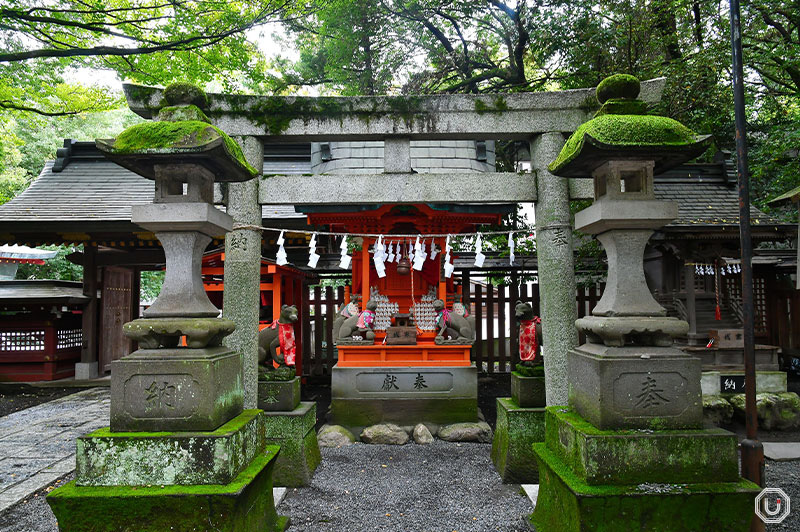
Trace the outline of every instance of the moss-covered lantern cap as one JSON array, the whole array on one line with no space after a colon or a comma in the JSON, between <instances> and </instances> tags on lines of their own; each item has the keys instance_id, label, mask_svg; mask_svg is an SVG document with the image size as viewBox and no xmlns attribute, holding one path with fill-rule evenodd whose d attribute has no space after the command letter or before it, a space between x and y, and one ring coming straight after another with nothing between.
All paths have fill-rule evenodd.
<instances>
[{"instance_id":1,"label":"moss-covered lantern cap","mask_svg":"<svg viewBox=\"0 0 800 532\"><path fill-rule=\"evenodd\" d=\"M597 167L611 159L635 159L655 161L654 175L702 155L711 143L711 135L699 136L676 120L665 117L645 114L645 103L636 99L639 92L639 81L633 76L619 74L605 79L597 86L597 98L603 105L594 118L583 124L568 139L559 155L548 167L551 173L565 177L589 177Z\"/></svg>"},{"instance_id":2,"label":"moss-covered lantern cap","mask_svg":"<svg viewBox=\"0 0 800 532\"><path fill-rule=\"evenodd\" d=\"M210 171L218 182L231 182L246 181L255 177L258 172L246 160L238 143L220 129L208 123L198 105L204 105L207 96L201 89L187 84L174 84L180 91L172 91L177 94L164 102L166 112L161 115L163 121L151 121L129 127L114 139L96 139L96 145L109 159L126 168L149 179L155 179L155 165L191 164L199 165ZM164 92L169 93L170 85ZM188 120L179 118L197 118Z\"/></svg>"},{"instance_id":3,"label":"moss-covered lantern cap","mask_svg":"<svg viewBox=\"0 0 800 532\"><path fill-rule=\"evenodd\" d=\"M800 186L795 188L767 202L768 205L772 206L776 206L784 204L788 204L790 202L800 202Z\"/></svg>"}]
</instances>

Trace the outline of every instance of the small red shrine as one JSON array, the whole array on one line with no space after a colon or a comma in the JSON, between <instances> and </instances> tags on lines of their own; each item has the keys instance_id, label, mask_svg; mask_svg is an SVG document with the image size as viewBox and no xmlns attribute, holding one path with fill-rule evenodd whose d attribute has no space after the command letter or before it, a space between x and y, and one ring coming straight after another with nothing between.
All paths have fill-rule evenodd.
<instances>
[{"instance_id":1,"label":"small red shrine","mask_svg":"<svg viewBox=\"0 0 800 532\"><path fill-rule=\"evenodd\" d=\"M445 205L413 204L415 205L340 206L333 212L324 212L319 207L303 207L312 226L327 225L332 232L379 235L390 256L385 262L385 276L379 277L372 255L377 237L364 237L359 250L353 251L351 285L345 290L345 303L356 302L362 312L370 300L377 303L373 328L375 340L368 344L342 341L338 343L338 362L332 371L332 413L334 422L347 426L363 426L384 421L400 422L427 421L442 423L475 420L477 411L477 372L471 361L471 344L439 344L435 343L437 314L433 302L440 298L451 311L462 290L443 270L447 237L425 235L441 235L471 232L481 225L498 224L508 205ZM387 341L387 329L410 313L417 339L398 346ZM407 235L418 235L428 254L420 269L415 269L406 261L418 238Z\"/></svg>"}]
</instances>

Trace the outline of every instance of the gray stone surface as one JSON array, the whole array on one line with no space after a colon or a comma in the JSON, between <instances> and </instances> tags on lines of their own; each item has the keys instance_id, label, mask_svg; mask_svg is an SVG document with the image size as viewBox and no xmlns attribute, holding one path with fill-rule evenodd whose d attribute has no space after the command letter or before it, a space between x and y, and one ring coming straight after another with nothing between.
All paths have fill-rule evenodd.
<instances>
[{"instance_id":1,"label":"gray stone surface","mask_svg":"<svg viewBox=\"0 0 800 532\"><path fill-rule=\"evenodd\" d=\"M209 93L209 109L214 117L214 124L232 135L279 136L285 143L300 139L318 141L380 140L389 135L408 135L411 139L424 140L517 138L521 140L530 138L531 134L552 131L572 132L596 110L586 105L594 99L594 89L577 89L557 92L503 94L503 110L497 109L496 95L448 95L416 96L410 113L397 111L397 100L388 96L330 98L344 112L338 116L329 113L309 112L291 121L285 129L279 132L271 132L262 119L250 120L240 113L223 113L230 108L230 100ZM132 92L129 85L123 85L130 108L142 116L150 118L156 110L163 89L139 88ZM292 108L299 97L238 96L237 107L246 111L264 104L264 98L283 99L287 108ZM653 103L659 101L666 80L659 78L642 83L641 99ZM476 109L476 101L481 101L488 109L479 113ZM370 120L364 120L363 111L372 113Z\"/></svg>"},{"instance_id":2,"label":"gray stone surface","mask_svg":"<svg viewBox=\"0 0 800 532\"><path fill-rule=\"evenodd\" d=\"M437 437L443 440L453 442L468 442L491 443L493 434L491 427L485 422L481 421L476 423L459 423L442 426L437 433Z\"/></svg>"},{"instance_id":3,"label":"gray stone surface","mask_svg":"<svg viewBox=\"0 0 800 532\"><path fill-rule=\"evenodd\" d=\"M411 160L410 139L402 137L391 137L384 140L384 173L410 173L412 169L411 166Z\"/></svg>"},{"instance_id":4,"label":"gray stone surface","mask_svg":"<svg viewBox=\"0 0 800 532\"><path fill-rule=\"evenodd\" d=\"M261 232L249 229L236 229L226 235L225 248L225 286L223 298L224 316L236 323L237 330L225 340L225 344L243 355L243 379L245 394L245 408L253 408L257 407L258 385L258 338L260 278ZM261 225L261 209L258 203L259 180L255 179L242 183L229 183L228 194L227 212L234 218L235 224L254 225ZM250 137L238 139L247 162L261 172L263 165L263 144L257 139Z\"/></svg>"},{"instance_id":5,"label":"gray stone surface","mask_svg":"<svg viewBox=\"0 0 800 532\"><path fill-rule=\"evenodd\" d=\"M732 405L724 398L718 395L706 395L704 394L702 398L704 420L708 423L715 426L726 425L732 421L734 411Z\"/></svg>"},{"instance_id":6,"label":"gray stone surface","mask_svg":"<svg viewBox=\"0 0 800 532\"><path fill-rule=\"evenodd\" d=\"M264 425L265 419L256 409L242 414L215 432L178 432L160 435L112 433L104 429L79 437L76 443L76 484L83 486L120 486L228 484L238 476L265 447Z\"/></svg>"},{"instance_id":7,"label":"gray stone surface","mask_svg":"<svg viewBox=\"0 0 800 532\"><path fill-rule=\"evenodd\" d=\"M409 436L407 432L397 425L391 424L377 424L365 428L360 435L361 440L365 443L372 444L397 445L403 445L409 442Z\"/></svg>"},{"instance_id":8,"label":"gray stone surface","mask_svg":"<svg viewBox=\"0 0 800 532\"><path fill-rule=\"evenodd\" d=\"M451 171L440 173L381 174L373 171L365 174L348 173L339 175L325 174L323 179L319 176L278 175L265 177L261 182L259 197L261 203L292 205L315 203L338 204L400 203L473 202L477 201L502 203L515 202L530 202L538 200L534 175L528 174L490 172L480 174Z\"/></svg>"},{"instance_id":9,"label":"gray stone surface","mask_svg":"<svg viewBox=\"0 0 800 532\"><path fill-rule=\"evenodd\" d=\"M434 439L432 434L425 424L420 423L415 426L413 430L412 436L414 441L418 444L425 445L432 443Z\"/></svg>"},{"instance_id":10,"label":"gray stone surface","mask_svg":"<svg viewBox=\"0 0 800 532\"><path fill-rule=\"evenodd\" d=\"M511 377L511 393L512 399L519 407L524 408L543 407L546 405L545 382L545 377L526 377L521 375L516 372L512 372Z\"/></svg>"},{"instance_id":11,"label":"gray stone surface","mask_svg":"<svg viewBox=\"0 0 800 532\"><path fill-rule=\"evenodd\" d=\"M164 203L155 203L144 205L136 205L131 208L131 221L136 224L148 230L155 232L170 231L198 231L210 237L220 237L232 229L233 221L229 215L214 207L212 197L208 203L200 202L182 203L178 202Z\"/></svg>"},{"instance_id":12,"label":"gray stone surface","mask_svg":"<svg viewBox=\"0 0 800 532\"><path fill-rule=\"evenodd\" d=\"M775 461L800 461L800 443L796 442L764 442L763 444L764 454L766 458Z\"/></svg>"},{"instance_id":13,"label":"gray stone surface","mask_svg":"<svg viewBox=\"0 0 800 532\"><path fill-rule=\"evenodd\" d=\"M219 315L219 310L210 301L203 287L201 274L202 256L212 238L201 233L188 231L184 232L160 232L156 234L163 246L166 259L166 270L163 284L158 297L143 313L144 318L187 317L215 317Z\"/></svg>"},{"instance_id":14,"label":"gray stone surface","mask_svg":"<svg viewBox=\"0 0 800 532\"><path fill-rule=\"evenodd\" d=\"M171 349L141 349L112 363L111 390L112 394L111 417L111 430L115 432L124 431L212 431L242 412L243 392L241 374L241 355L225 347L214 347L202 349L179 348Z\"/></svg>"},{"instance_id":15,"label":"gray stone surface","mask_svg":"<svg viewBox=\"0 0 800 532\"><path fill-rule=\"evenodd\" d=\"M611 430L631 428L668 429L701 428L703 415L700 385L700 361L674 348L640 346L619 348L604 346L600 344L585 344L569 352L569 378L570 392L569 403L582 417L601 430Z\"/></svg>"},{"instance_id":16,"label":"gray stone surface","mask_svg":"<svg viewBox=\"0 0 800 532\"><path fill-rule=\"evenodd\" d=\"M597 237L603 246L608 260L608 275L606 285L601 299L592 311L593 316L642 316L653 317L666 315L666 310L655 301L646 283L643 266L643 257L646 244L653 232L647 228L646 230L615 230L604 232Z\"/></svg>"},{"instance_id":17,"label":"gray stone surface","mask_svg":"<svg viewBox=\"0 0 800 532\"><path fill-rule=\"evenodd\" d=\"M75 367L75 380L89 380L94 379L98 377L98 362L76 362Z\"/></svg>"},{"instance_id":18,"label":"gray stone surface","mask_svg":"<svg viewBox=\"0 0 800 532\"><path fill-rule=\"evenodd\" d=\"M784 393L756 393L756 407L758 419L758 428L764 430L790 430L800 428L800 398L796 393L788 392ZM734 394L728 398L734 409L734 415L741 420L745 420L745 394Z\"/></svg>"},{"instance_id":19,"label":"gray stone surface","mask_svg":"<svg viewBox=\"0 0 800 532\"><path fill-rule=\"evenodd\" d=\"M645 200L635 201L610 199L604 197L575 214L575 229L587 234L597 234L614 229L635 227L643 229L657 229L667 224L678 216L678 204L674 202L668 202L652 200Z\"/></svg>"},{"instance_id":20,"label":"gray stone surface","mask_svg":"<svg viewBox=\"0 0 800 532\"><path fill-rule=\"evenodd\" d=\"M547 165L557 157L564 143L564 136L559 132L538 135L531 144L531 158L539 200L536 206L537 246L541 305L544 362L546 370L546 396L548 405L566 404L568 399L567 376L567 352L578 344L577 330L573 327L578 315L574 299L575 295L574 261L569 203L568 180L552 175L547 170Z\"/></svg>"},{"instance_id":21,"label":"gray stone surface","mask_svg":"<svg viewBox=\"0 0 800 532\"><path fill-rule=\"evenodd\" d=\"M477 421L477 367L340 367L336 365L332 372L331 399L332 422L350 427L361 427L386 421L403 425L414 425L420 422L449 423L460 421Z\"/></svg>"},{"instance_id":22,"label":"gray stone surface","mask_svg":"<svg viewBox=\"0 0 800 532\"><path fill-rule=\"evenodd\" d=\"M299 405L301 397L301 391L300 378L296 377L288 381L283 381L271 380L273 381L261 380L258 381L258 408L267 411L292 411Z\"/></svg>"},{"instance_id":23,"label":"gray stone surface","mask_svg":"<svg viewBox=\"0 0 800 532\"><path fill-rule=\"evenodd\" d=\"M586 333L589 343L600 343L610 346L621 347L627 344L648 345L653 345L661 347L670 347L673 343L673 338L685 337L689 329L688 323L677 318L666 316L659 317L639 316L590 316L578 319L575 323L578 329Z\"/></svg>"},{"instance_id":24,"label":"gray stone surface","mask_svg":"<svg viewBox=\"0 0 800 532\"><path fill-rule=\"evenodd\" d=\"M36 491L52 484L56 479L75 469L75 438L108 424L109 401L109 388L94 388L69 395L56 400L16 412L0 418L0 512Z\"/></svg>"},{"instance_id":25,"label":"gray stone surface","mask_svg":"<svg viewBox=\"0 0 800 532\"><path fill-rule=\"evenodd\" d=\"M356 441L355 437L350 431L343 427L338 425L324 425L317 434L318 443L320 447L338 447L352 445Z\"/></svg>"}]
</instances>

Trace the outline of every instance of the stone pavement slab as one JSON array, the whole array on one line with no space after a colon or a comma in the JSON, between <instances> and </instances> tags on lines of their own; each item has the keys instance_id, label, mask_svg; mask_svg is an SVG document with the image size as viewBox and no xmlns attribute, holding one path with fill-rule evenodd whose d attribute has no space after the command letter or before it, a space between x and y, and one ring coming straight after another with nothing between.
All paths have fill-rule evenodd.
<instances>
[{"instance_id":1,"label":"stone pavement slab","mask_svg":"<svg viewBox=\"0 0 800 532\"><path fill-rule=\"evenodd\" d=\"M780 461L787 461L800 460L800 442L764 442L763 445L765 457L771 460Z\"/></svg>"},{"instance_id":2,"label":"stone pavement slab","mask_svg":"<svg viewBox=\"0 0 800 532\"><path fill-rule=\"evenodd\" d=\"M109 388L93 388L63 397L50 402L19 411L0 418L0 512L31 494L49 485L75 468L75 441L77 437L109 424Z\"/></svg>"}]
</instances>

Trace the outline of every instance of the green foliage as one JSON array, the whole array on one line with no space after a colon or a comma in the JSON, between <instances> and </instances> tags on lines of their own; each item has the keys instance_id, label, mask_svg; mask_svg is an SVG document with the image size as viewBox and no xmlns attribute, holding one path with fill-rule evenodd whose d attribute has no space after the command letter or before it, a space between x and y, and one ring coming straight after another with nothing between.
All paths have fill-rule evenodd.
<instances>
[{"instance_id":1,"label":"green foliage","mask_svg":"<svg viewBox=\"0 0 800 532\"><path fill-rule=\"evenodd\" d=\"M140 300L143 302L152 302L159 295L164 281L165 271L161 270L162 271L142 271L140 275Z\"/></svg>"},{"instance_id":2,"label":"green foliage","mask_svg":"<svg viewBox=\"0 0 800 532\"><path fill-rule=\"evenodd\" d=\"M39 249L50 250L58 250L57 255L51 259L47 259L43 265L29 264L20 264L16 275L16 279L47 279L73 281L82 281L83 277L83 270L82 266L71 263L66 258L66 256L76 251L81 251L82 247L75 247L63 245L51 245L49 246L39 246Z\"/></svg>"}]
</instances>

